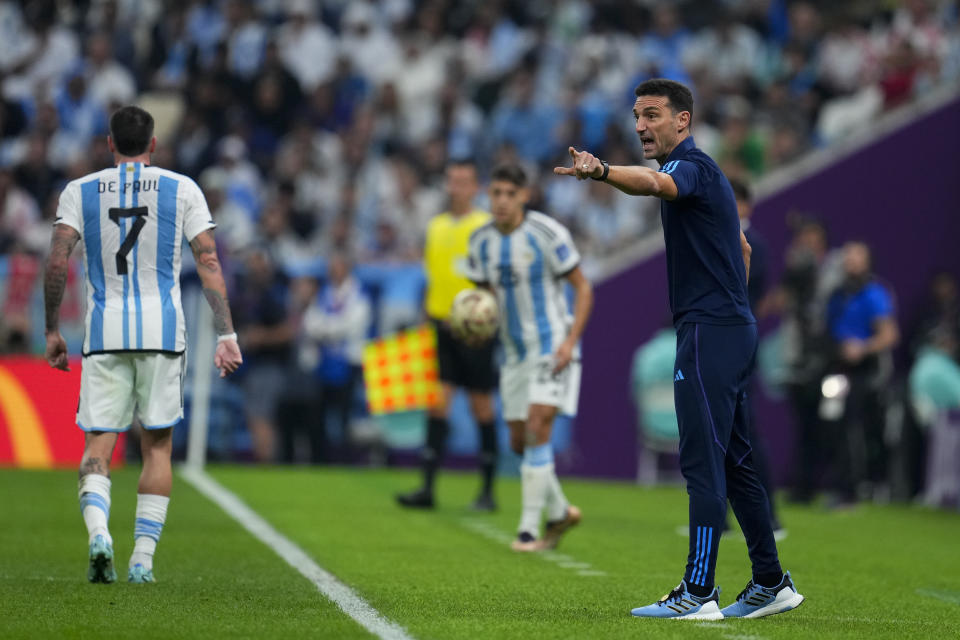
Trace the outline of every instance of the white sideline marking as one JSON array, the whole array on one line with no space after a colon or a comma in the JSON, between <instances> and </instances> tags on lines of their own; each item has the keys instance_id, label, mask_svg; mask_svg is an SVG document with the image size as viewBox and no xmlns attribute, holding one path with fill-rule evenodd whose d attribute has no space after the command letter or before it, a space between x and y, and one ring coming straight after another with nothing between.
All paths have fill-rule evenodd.
<instances>
[{"instance_id":1,"label":"white sideline marking","mask_svg":"<svg viewBox=\"0 0 960 640\"><path fill-rule=\"evenodd\" d=\"M767 640L764 636L749 634L721 633L721 637L727 640ZM730 626L725 623L717 621L718 622L705 621L703 622L695 621L692 623L699 627L722 629L729 631L731 630Z\"/></svg>"},{"instance_id":2,"label":"white sideline marking","mask_svg":"<svg viewBox=\"0 0 960 640\"><path fill-rule=\"evenodd\" d=\"M960 605L960 592L952 592L940 590L928 589L917 589L916 593L920 595L934 598L951 604Z\"/></svg>"},{"instance_id":3,"label":"white sideline marking","mask_svg":"<svg viewBox=\"0 0 960 640\"><path fill-rule=\"evenodd\" d=\"M546 561L556 563L559 567L577 571L578 575L585 577L596 576L607 576L606 572L593 569L590 563L580 562L571 556L550 551L543 551L533 554ZM499 544L507 546L512 542L513 538L494 526L486 522L471 518L462 518L460 522L461 526Z\"/></svg>"},{"instance_id":4,"label":"white sideline marking","mask_svg":"<svg viewBox=\"0 0 960 640\"><path fill-rule=\"evenodd\" d=\"M307 553L277 530L235 495L203 471L186 468L181 470L181 476L198 491L220 507L252 535L274 551L286 562L314 584L319 591L359 624L378 638L385 640L413 640L406 630L396 623L385 618L353 590L317 564Z\"/></svg>"},{"instance_id":5,"label":"white sideline marking","mask_svg":"<svg viewBox=\"0 0 960 640\"><path fill-rule=\"evenodd\" d=\"M545 552L542 556L545 560L558 563L573 562L576 560L569 555L561 554L554 552Z\"/></svg>"}]
</instances>

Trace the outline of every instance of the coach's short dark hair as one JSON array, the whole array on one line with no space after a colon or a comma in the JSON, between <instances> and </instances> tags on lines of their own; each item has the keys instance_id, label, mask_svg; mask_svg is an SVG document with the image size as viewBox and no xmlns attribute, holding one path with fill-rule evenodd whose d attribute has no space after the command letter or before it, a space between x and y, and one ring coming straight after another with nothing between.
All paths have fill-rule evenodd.
<instances>
[{"instance_id":1,"label":"coach's short dark hair","mask_svg":"<svg viewBox=\"0 0 960 640\"><path fill-rule=\"evenodd\" d=\"M497 165L493 170L491 174L491 181L505 181L510 182L517 186L522 188L527 185L527 177L526 173L520 164L512 162Z\"/></svg>"},{"instance_id":2,"label":"coach's short dark hair","mask_svg":"<svg viewBox=\"0 0 960 640\"><path fill-rule=\"evenodd\" d=\"M119 154L130 157L142 154L148 150L154 131L154 119L148 112L139 107L130 105L120 108L111 115L109 126L111 136L115 149Z\"/></svg>"},{"instance_id":3,"label":"coach's short dark hair","mask_svg":"<svg viewBox=\"0 0 960 640\"><path fill-rule=\"evenodd\" d=\"M643 82L635 88L635 96L658 96L667 97L672 113L676 114L682 111L688 111L691 115L691 120L693 113L693 95L689 88L678 82L661 78L655 78Z\"/></svg>"},{"instance_id":4,"label":"coach's short dark hair","mask_svg":"<svg viewBox=\"0 0 960 640\"><path fill-rule=\"evenodd\" d=\"M729 180L732 189L737 200L747 202L751 202L752 194L750 187L747 183L739 179L734 178Z\"/></svg>"}]
</instances>

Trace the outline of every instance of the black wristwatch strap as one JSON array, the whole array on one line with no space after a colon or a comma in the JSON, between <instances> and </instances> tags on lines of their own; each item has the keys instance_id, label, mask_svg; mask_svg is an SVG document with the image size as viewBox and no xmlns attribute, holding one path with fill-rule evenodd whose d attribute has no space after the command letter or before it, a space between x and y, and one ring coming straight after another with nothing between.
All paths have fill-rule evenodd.
<instances>
[{"instance_id":1,"label":"black wristwatch strap","mask_svg":"<svg viewBox=\"0 0 960 640\"><path fill-rule=\"evenodd\" d=\"M600 161L603 168L602 174L599 178L590 176L593 180L602 181L606 181L609 174L609 164L605 161Z\"/></svg>"}]
</instances>

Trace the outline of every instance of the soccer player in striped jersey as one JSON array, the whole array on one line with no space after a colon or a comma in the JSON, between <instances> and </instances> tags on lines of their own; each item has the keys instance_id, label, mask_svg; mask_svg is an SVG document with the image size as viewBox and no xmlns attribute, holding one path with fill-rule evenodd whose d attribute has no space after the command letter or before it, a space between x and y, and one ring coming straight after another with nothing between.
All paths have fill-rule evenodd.
<instances>
[{"instance_id":1,"label":"soccer player in striped jersey","mask_svg":"<svg viewBox=\"0 0 960 640\"><path fill-rule=\"evenodd\" d=\"M506 357L499 378L504 417L510 426L512 450L521 455L522 513L513 550L524 552L555 548L562 534L581 520L580 510L567 502L556 475L550 435L556 413L575 414L580 382L580 340L592 307L592 287L579 268L579 255L566 228L551 218L536 211L524 211L528 196L526 175L520 165L508 164L494 168L489 189L493 221L473 232L466 269L469 279L494 291L499 301L501 337ZM565 280L573 286L576 295L572 315L565 294ZM541 518L545 508L547 521L543 537L539 538Z\"/></svg>"},{"instance_id":2,"label":"soccer player in striped jersey","mask_svg":"<svg viewBox=\"0 0 960 640\"><path fill-rule=\"evenodd\" d=\"M44 279L46 356L50 366L68 371L67 347L58 326L69 255L82 239L85 256L86 289L85 332L77 424L85 433L85 449L79 472L79 501L89 536L89 581L108 583L117 581L108 523L110 503L109 463L120 432L130 428L136 410L144 430L141 439L143 467L138 486L134 549L129 562L128 581L136 583L154 582L152 560L166 516L172 482L171 457L173 426L182 419L186 335L180 295L181 235L186 237L193 251L205 295L213 311L218 338L214 362L224 377L243 363L229 309L225 284L216 252L211 215L199 187L188 177L149 165L156 143L153 116L136 106L126 106L111 115L108 143L116 165L68 183L60 197Z\"/></svg>"}]
</instances>

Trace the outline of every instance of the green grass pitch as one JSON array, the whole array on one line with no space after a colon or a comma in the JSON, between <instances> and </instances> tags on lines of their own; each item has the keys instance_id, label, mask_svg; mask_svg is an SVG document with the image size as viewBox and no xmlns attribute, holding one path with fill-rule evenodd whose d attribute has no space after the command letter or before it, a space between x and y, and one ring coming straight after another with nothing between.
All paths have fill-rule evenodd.
<instances>
[{"instance_id":1,"label":"green grass pitch","mask_svg":"<svg viewBox=\"0 0 960 640\"><path fill-rule=\"evenodd\" d=\"M686 495L678 488L645 489L623 484L565 480L567 496L584 510L584 523L569 534L555 554L518 556L505 547L520 513L518 480L505 478L498 484L499 513L479 516L466 510L477 485L473 474L443 474L439 486L439 509L430 513L401 511L392 501L393 492L411 488L417 481L411 472L330 469L213 467L209 472L324 567L349 585L384 616L402 625L414 638L672 638L739 639L960 637L960 515L917 508L864 506L843 514L786 506L781 513L790 535L780 543L781 558L807 600L798 610L766 619L699 623L632 619L628 609L657 599L680 580L687 543L675 530L686 521ZM89 585L85 579L86 535L77 503L75 472L0 471L0 638L371 637L323 596L313 585L181 479L176 480L171 508L155 562L157 585ZM131 551L137 470L127 469L114 472L111 523L121 580ZM723 606L732 601L750 576L743 539L734 534L722 540L717 574Z\"/></svg>"}]
</instances>

